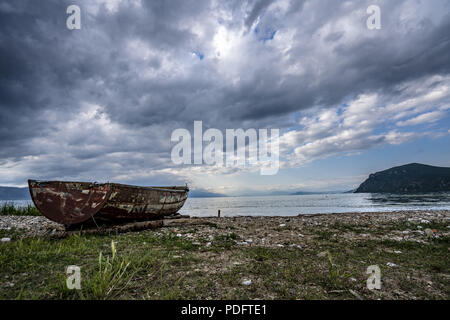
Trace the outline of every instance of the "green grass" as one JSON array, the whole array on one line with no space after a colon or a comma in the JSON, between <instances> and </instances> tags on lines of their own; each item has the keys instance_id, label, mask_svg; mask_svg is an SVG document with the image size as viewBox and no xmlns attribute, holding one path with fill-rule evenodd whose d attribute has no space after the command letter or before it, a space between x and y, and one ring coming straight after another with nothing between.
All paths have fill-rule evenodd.
<instances>
[{"instance_id":1,"label":"green grass","mask_svg":"<svg viewBox=\"0 0 450 320\"><path fill-rule=\"evenodd\" d=\"M225 234L217 235L216 235L213 240L212 244L214 247L230 249L232 247L236 245L236 242L239 238L239 236L234 233Z\"/></svg>"},{"instance_id":2,"label":"green grass","mask_svg":"<svg viewBox=\"0 0 450 320\"><path fill-rule=\"evenodd\" d=\"M342 232L352 232L358 234L360 234L366 232L369 227L368 225L360 225L348 224L340 222L336 222L331 226L332 228Z\"/></svg>"},{"instance_id":3,"label":"green grass","mask_svg":"<svg viewBox=\"0 0 450 320\"><path fill-rule=\"evenodd\" d=\"M19 230L12 228L10 229L0 229L0 238L4 238L17 239L21 236L22 232Z\"/></svg>"},{"instance_id":4,"label":"green grass","mask_svg":"<svg viewBox=\"0 0 450 320\"><path fill-rule=\"evenodd\" d=\"M356 299L351 290L365 299L403 299L413 297L424 299L448 299L450 295L448 277L450 273L449 256L449 236L443 236L426 242L362 239L356 241L332 235L336 232L312 228L312 242L302 249L288 247L278 248L237 245L241 237L238 230L218 230L210 246L206 246L206 240L200 245L167 229L104 236L75 234L63 239L39 238L20 238L18 230L2 231L1 235L12 235L12 242L0 244L0 299L234 299ZM371 265L379 265L382 273L382 290L371 291L366 288L367 267ZM78 265L81 269L81 290L69 290L66 285L66 270L68 265ZM176 231L178 233L198 233L206 226L195 226ZM340 225L335 228L358 232L362 226L352 225ZM250 286L242 286L242 280L253 280ZM327 256L319 257L317 253L327 251ZM387 262L395 263L398 267L387 267ZM442 230L448 225L434 225Z\"/></svg>"},{"instance_id":5,"label":"green grass","mask_svg":"<svg viewBox=\"0 0 450 320\"><path fill-rule=\"evenodd\" d=\"M127 257L118 257L114 241L111 241L111 256L103 256L102 252L100 252L98 260L98 265L91 278L85 285L86 287L87 296L96 299L105 299L118 297L120 293L127 289L127 287L133 275L133 272L128 272L128 269L131 263Z\"/></svg>"},{"instance_id":6,"label":"green grass","mask_svg":"<svg viewBox=\"0 0 450 320\"><path fill-rule=\"evenodd\" d=\"M12 203L3 203L0 207L0 216L6 216L10 215L19 216L38 216L42 215L40 213L34 205L20 206L16 206Z\"/></svg>"},{"instance_id":7,"label":"green grass","mask_svg":"<svg viewBox=\"0 0 450 320\"><path fill-rule=\"evenodd\" d=\"M149 232L107 236L88 236L72 235L66 238L58 240L47 238L26 238L0 244L0 299L100 299L133 298L141 299L147 297L147 290L159 293L152 298L166 298L173 295L174 291L173 284L166 276L170 277L176 272L187 268L197 260L188 253L196 248L191 242L178 237L172 233L159 237ZM82 290L69 290L66 286L66 270L68 265L75 265L81 267L82 279ZM11 281L15 286L8 286ZM112 248L111 241L115 241ZM147 280L151 284L146 286Z\"/></svg>"}]
</instances>

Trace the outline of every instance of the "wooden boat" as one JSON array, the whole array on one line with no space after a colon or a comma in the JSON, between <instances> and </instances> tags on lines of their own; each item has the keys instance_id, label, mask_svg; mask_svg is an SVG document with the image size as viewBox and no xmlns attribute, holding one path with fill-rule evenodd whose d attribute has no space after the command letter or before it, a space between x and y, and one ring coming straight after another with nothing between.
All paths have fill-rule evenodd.
<instances>
[{"instance_id":1,"label":"wooden boat","mask_svg":"<svg viewBox=\"0 0 450 320\"><path fill-rule=\"evenodd\" d=\"M184 204L188 196L189 190L187 186L159 187L143 187L111 183L100 184L84 182L42 181L28 180L31 197L36 207L44 216L53 221L68 226L85 222L89 220L137 220L147 220L156 219L176 213Z\"/></svg>"}]
</instances>

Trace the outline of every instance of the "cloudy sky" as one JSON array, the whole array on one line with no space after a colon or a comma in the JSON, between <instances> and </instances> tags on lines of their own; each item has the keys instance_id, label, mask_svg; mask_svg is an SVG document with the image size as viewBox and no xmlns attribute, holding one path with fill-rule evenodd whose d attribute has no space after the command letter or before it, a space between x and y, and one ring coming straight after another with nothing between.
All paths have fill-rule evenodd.
<instances>
[{"instance_id":1,"label":"cloudy sky","mask_svg":"<svg viewBox=\"0 0 450 320\"><path fill-rule=\"evenodd\" d=\"M297 0L204 1L200 0L69 0L8 0L0 2L0 185L23 186L28 178L98 181L109 181L145 185L188 184L194 188L229 194L244 194L282 190L347 190L358 186L370 173L413 161L450 167L450 2L446 0L347 1ZM202 120L204 129L275 128L280 130L280 170L276 176L261 176L255 167L235 168L201 165L174 165L171 160L171 133L178 128L185 128L192 132L194 120ZM81 30L70 30L66 27L67 7L73 3L81 8ZM381 30L369 30L366 24L370 4L381 8Z\"/></svg>"}]
</instances>

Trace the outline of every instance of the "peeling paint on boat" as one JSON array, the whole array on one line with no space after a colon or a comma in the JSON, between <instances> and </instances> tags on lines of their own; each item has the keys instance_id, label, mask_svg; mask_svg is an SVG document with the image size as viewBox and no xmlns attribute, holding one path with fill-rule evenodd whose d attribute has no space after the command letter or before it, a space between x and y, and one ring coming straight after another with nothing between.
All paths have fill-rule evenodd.
<instances>
[{"instance_id":1,"label":"peeling paint on boat","mask_svg":"<svg viewBox=\"0 0 450 320\"><path fill-rule=\"evenodd\" d=\"M29 180L30 193L37 208L42 214L51 220L67 225L81 223L92 218L115 220L120 219L140 219L144 220L153 219L176 213L184 204L188 196L189 189L183 186L167 187L141 187L111 183L99 184L84 182L40 181Z\"/></svg>"}]
</instances>

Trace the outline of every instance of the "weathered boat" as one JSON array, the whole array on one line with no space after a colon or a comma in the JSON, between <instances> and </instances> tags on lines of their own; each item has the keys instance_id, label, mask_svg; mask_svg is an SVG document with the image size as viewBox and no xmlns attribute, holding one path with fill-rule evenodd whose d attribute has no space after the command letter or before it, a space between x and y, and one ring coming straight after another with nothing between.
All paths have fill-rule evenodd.
<instances>
[{"instance_id":1,"label":"weathered boat","mask_svg":"<svg viewBox=\"0 0 450 320\"><path fill-rule=\"evenodd\" d=\"M53 221L68 226L96 220L151 220L174 214L183 206L188 196L189 188L185 186L161 187L144 187L112 183L101 184L84 182L44 181L28 180L29 190L33 201L36 207L44 216Z\"/></svg>"}]
</instances>

